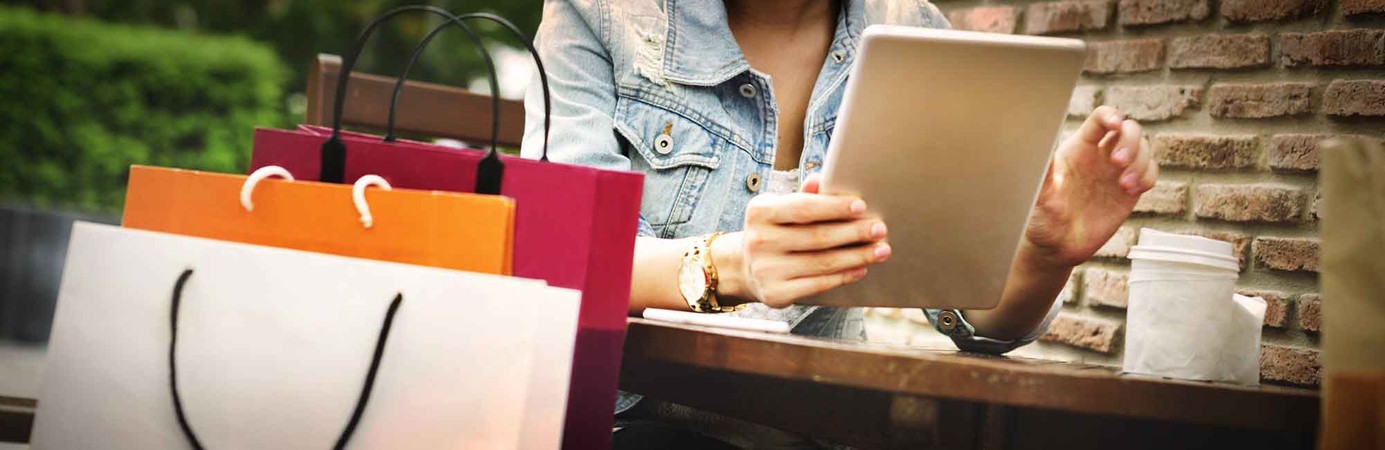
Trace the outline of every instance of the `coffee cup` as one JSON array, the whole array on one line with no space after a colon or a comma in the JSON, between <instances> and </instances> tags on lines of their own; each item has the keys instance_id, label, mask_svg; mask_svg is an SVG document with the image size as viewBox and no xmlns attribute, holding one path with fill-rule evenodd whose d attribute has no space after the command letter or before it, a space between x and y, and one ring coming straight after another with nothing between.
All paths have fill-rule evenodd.
<instances>
[{"instance_id":1,"label":"coffee cup","mask_svg":"<svg viewBox=\"0 0 1385 450\"><path fill-rule=\"evenodd\" d=\"M1240 269L1230 243L1196 236L1174 234L1142 228L1138 244L1128 254L1132 262L1129 283L1125 353L1123 368L1125 372L1184 379L1257 384L1260 334L1265 307L1263 299L1236 296L1234 292Z\"/></svg>"}]
</instances>

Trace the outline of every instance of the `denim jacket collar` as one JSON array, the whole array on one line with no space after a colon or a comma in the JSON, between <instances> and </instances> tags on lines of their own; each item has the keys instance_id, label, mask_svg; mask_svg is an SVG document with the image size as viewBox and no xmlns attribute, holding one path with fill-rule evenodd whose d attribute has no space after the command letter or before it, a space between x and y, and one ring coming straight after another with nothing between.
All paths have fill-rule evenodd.
<instances>
[{"instance_id":1,"label":"denim jacket collar","mask_svg":"<svg viewBox=\"0 0 1385 450\"><path fill-rule=\"evenodd\" d=\"M680 5L680 0L666 0L665 9L668 25L664 41L663 62L663 78L684 85L710 86L719 84L751 69L729 27L724 3L698 0L689 5ZM853 60L859 37L865 25L863 3L859 0L843 0L843 6L833 40L833 51L841 51L848 62Z\"/></svg>"}]
</instances>

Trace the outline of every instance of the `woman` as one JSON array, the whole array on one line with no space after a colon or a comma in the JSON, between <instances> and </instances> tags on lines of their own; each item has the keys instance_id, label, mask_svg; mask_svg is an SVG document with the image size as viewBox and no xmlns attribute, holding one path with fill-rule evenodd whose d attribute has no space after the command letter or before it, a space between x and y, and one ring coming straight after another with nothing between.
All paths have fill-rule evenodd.
<instances>
[{"instance_id":1,"label":"woman","mask_svg":"<svg viewBox=\"0 0 1385 450\"><path fill-rule=\"evenodd\" d=\"M871 265L907 255L891 255L887 224L868 217L869 206L860 199L818 194L817 179L863 28L878 23L943 28L949 25L936 8L922 0L675 0L547 1L536 42L549 71L553 104L549 156L553 161L644 172L645 180L630 304L632 315L646 308L717 310L748 304L734 314L787 320L796 334L863 339L862 313L857 309L793 306L796 300L862 279ZM927 311L929 318L964 350L1002 353L1036 339L1058 308L1055 300L1074 266L1088 260L1128 216L1140 194L1152 187L1159 171L1142 143L1140 125L1103 106L1059 145L998 307L982 311ZM672 405L641 405L638 396L622 394L616 408L622 423L653 418L615 433L617 448L636 440L659 447L702 439L697 435L677 436L688 428L743 447L766 443L743 426ZM523 154L536 158L542 141L542 97L535 87L527 98L528 122ZM714 267L715 283L694 275Z\"/></svg>"}]
</instances>

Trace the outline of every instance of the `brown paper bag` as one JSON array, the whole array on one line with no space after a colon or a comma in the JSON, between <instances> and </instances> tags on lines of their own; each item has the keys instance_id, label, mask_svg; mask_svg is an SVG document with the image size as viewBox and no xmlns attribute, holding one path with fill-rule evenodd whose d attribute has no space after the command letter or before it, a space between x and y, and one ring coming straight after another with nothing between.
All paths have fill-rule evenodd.
<instances>
[{"instance_id":1,"label":"brown paper bag","mask_svg":"<svg viewBox=\"0 0 1385 450\"><path fill-rule=\"evenodd\" d=\"M1320 429L1319 449L1385 449L1385 149L1376 142L1361 140L1330 140L1321 146L1322 166L1319 182L1322 187L1321 223L1324 369L1326 373L1323 395L1323 418Z\"/></svg>"}]
</instances>

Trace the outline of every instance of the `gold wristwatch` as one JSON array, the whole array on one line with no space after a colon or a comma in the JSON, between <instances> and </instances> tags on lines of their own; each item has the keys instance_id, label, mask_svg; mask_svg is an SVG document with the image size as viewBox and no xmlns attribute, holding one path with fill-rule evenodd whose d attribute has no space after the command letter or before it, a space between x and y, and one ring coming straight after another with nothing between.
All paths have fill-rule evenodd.
<instances>
[{"instance_id":1,"label":"gold wristwatch","mask_svg":"<svg viewBox=\"0 0 1385 450\"><path fill-rule=\"evenodd\" d=\"M698 237L684 254L679 272L679 289L682 296L692 310L696 312L717 313L739 310L742 306L720 306L717 289L718 279L717 270L712 258L711 251L712 243L724 233L718 232Z\"/></svg>"}]
</instances>

